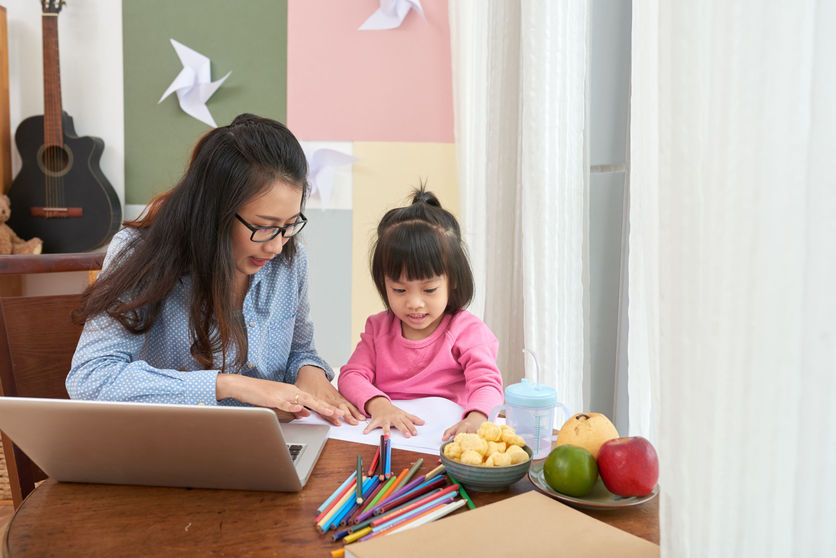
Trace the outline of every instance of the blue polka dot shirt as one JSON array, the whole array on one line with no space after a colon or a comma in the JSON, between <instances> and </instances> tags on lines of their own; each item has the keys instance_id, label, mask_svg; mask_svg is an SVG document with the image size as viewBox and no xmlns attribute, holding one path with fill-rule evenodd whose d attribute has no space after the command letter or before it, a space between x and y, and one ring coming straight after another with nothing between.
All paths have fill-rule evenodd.
<instances>
[{"instance_id":1,"label":"blue polka dot shirt","mask_svg":"<svg viewBox=\"0 0 836 558\"><path fill-rule=\"evenodd\" d=\"M190 298L190 277L181 279L165 300L160 316L151 329L143 334L131 334L110 316L102 315L90 319L84 326L66 382L66 388L71 398L76 399L179 404L236 405L241 403L231 399L217 401L215 391L218 369L202 370L190 353L188 302ZM327 363L318 356L314 346L313 327L309 314L307 275L308 267L304 249L299 242L292 266L277 256L253 275L243 306L243 320L248 340L246 365L232 372L252 377L294 383L299 369L306 364L324 369L329 381L334 376ZM104 270L137 232L133 229L123 229L112 239L103 266ZM221 368L219 354L214 365Z\"/></svg>"}]
</instances>

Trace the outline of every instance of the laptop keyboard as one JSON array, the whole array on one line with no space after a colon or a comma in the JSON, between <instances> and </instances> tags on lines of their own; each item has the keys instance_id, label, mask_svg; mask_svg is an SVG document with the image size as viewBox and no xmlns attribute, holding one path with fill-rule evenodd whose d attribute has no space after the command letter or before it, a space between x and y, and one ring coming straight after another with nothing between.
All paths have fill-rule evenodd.
<instances>
[{"instance_id":1,"label":"laptop keyboard","mask_svg":"<svg viewBox=\"0 0 836 558\"><path fill-rule=\"evenodd\" d=\"M304 446L303 444L286 444L292 460L294 463L300 454Z\"/></svg>"}]
</instances>

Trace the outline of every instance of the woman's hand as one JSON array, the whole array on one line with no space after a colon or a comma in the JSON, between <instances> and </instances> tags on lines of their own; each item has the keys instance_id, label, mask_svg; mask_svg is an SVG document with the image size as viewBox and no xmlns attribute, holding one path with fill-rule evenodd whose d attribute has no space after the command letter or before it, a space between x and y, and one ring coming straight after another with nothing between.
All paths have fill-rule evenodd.
<instances>
[{"instance_id":1,"label":"woman's hand","mask_svg":"<svg viewBox=\"0 0 836 558\"><path fill-rule=\"evenodd\" d=\"M336 425L340 425L340 417L348 423L354 425L358 424L360 420L366 419L363 413L340 394L327 378L323 370L317 367L307 365L300 368L297 376L296 387L342 412L341 416L323 416L327 420Z\"/></svg>"},{"instance_id":2,"label":"woman's hand","mask_svg":"<svg viewBox=\"0 0 836 558\"><path fill-rule=\"evenodd\" d=\"M487 420L487 416L477 411L470 411L463 420L447 429L443 434L442 441L446 441L459 433L475 433L481 424Z\"/></svg>"},{"instance_id":3,"label":"woman's hand","mask_svg":"<svg viewBox=\"0 0 836 558\"><path fill-rule=\"evenodd\" d=\"M382 428L385 435L389 435L391 426L396 428L407 438L417 434L417 430L414 425L422 425L426 422L419 417L410 414L395 406L386 398L386 397L378 396L369 400L366 404L366 410L371 414L371 419L368 424L363 433L366 434L378 427Z\"/></svg>"},{"instance_id":4,"label":"woman's hand","mask_svg":"<svg viewBox=\"0 0 836 558\"><path fill-rule=\"evenodd\" d=\"M301 389L294 385L270 380L247 377L236 374L219 374L216 381L216 399L220 400L230 398L257 406L265 407L290 413L298 419L310 415L309 408L330 421L338 423L345 412Z\"/></svg>"}]
</instances>

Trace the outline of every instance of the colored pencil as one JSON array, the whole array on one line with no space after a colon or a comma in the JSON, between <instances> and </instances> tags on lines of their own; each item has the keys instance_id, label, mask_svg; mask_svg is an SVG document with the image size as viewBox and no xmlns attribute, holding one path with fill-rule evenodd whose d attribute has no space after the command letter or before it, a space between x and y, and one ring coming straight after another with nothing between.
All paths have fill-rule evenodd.
<instances>
[{"instance_id":1,"label":"colored pencil","mask_svg":"<svg viewBox=\"0 0 836 558\"><path fill-rule=\"evenodd\" d=\"M331 557L334 558L344 558L345 553L345 549L343 548L339 548L341 549L336 549L331 551Z\"/></svg>"},{"instance_id":2,"label":"colored pencil","mask_svg":"<svg viewBox=\"0 0 836 558\"><path fill-rule=\"evenodd\" d=\"M361 504L357 504L354 499L349 499L349 505L345 506L338 515L333 518L331 526L335 528L340 525L345 525L348 518L355 510L359 508ZM371 491L372 479L366 478L363 483L362 494L367 494Z\"/></svg>"},{"instance_id":3,"label":"colored pencil","mask_svg":"<svg viewBox=\"0 0 836 558\"><path fill-rule=\"evenodd\" d=\"M455 479L447 472L447 476L451 482L455 484L459 487L458 491L460 495L466 502L469 509L475 509L475 505L465 490L462 484Z\"/></svg>"},{"instance_id":4,"label":"colored pencil","mask_svg":"<svg viewBox=\"0 0 836 558\"><path fill-rule=\"evenodd\" d=\"M448 495L437 500L428 503L423 506L414 509L405 514L386 523L378 525L377 527L372 527L372 533L364 537L360 540L366 540L377 534L389 534L391 530L404 524L411 520L424 515L439 507L444 505L452 501L455 495Z\"/></svg>"},{"instance_id":5,"label":"colored pencil","mask_svg":"<svg viewBox=\"0 0 836 558\"><path fill-rule=\"evenodd\" d=\"M340 486L340 487L335 490L328 499L327 499L321 504L317 510L318 512L322 512L334 499L338 497L349 483L354 479L354 473L352 472Z\"/></svg>"},{"instance_id":6,"label":"colored pencil","mask_svg":"<svg viewBox=\"0 0 836 558\"><path fill-rule=\"evenodd\" d=\"M466 504L466 500L462 500L454 501L435 508L429 511L429 512L397 526L392 530L387 533L392 534L428 523L441 518L455 511Z\"/></svg>"},{"instance_id":7,"label":"colored pencil","mask_svg":"<svg viewBox=\"0 0 836 558\"><path fill-rule=\"evenodd\" d=\"M363 502L363 493L362 488L363 484L362 465L362 457L358 453L356 461L356 482L355 480L356 496L355 498L357 506Z\"/></svg>"},{"instance_id":8,"label":"colored pencil","mask_svg":"<svg viewBox=\"0 0 836 558\"><path fill-rule=\"evenodd\" d=\"M337 507L339 502L347 495L349 495L354 489L355 474L353 472L350 476L350 481L341 491L337 496L314 520L315 524L318 524L327 515Z\"/></svg>"},{"instance_id":9,"label":"colored pencil","mask_svg":"<svg viewBox=\"0 0 836 558\"><path fill-rule=\"evenodd\" d=\"M414 495L419 491L430 485L434 487L439 486L446 483L447 481L444 476L439 475L430 479L424 480L418 479L416 484L411 487L408 486L400 490L393 492L389 497L386 502L379 502L379 504L389 503L390 502L405 496Z\"/></svg>"},{"instance_id":10,"label":"colored pencil","mask_svg":"<svg viewBox=\"0 0 836 558\"><path fill-rule=\"evenodd\" d=\"M453 500L454 496L450 495L445 495L436 500L431 501L426 503L421 506L412 509L397 517L393 518L388 521L371 527L373 532L384 531L401 524L407 520L422 514L428 510L433 508L439 505Z\"/></svg>"},{"instance_id":11,"label":"colored pencil","mask_svg":"<svg viewBox=\"0 0 836 558\"><path fill-rule=\"evenodd\" d=\"M386 468L385 466L384 476L388 478L391 474L391 443L392 443L391 439L387 435L386 440Z\"/></svg>"},{"instance_id":12,"label":"colored pencil","mask_svg":"<svg viewBox=\"0 0 836 558\"><path fill-rule=\"evenodd\" d=\"M426 478L430 478L440 473L445 471L445 468L443 464L442 464L433 469L428 473L426 474Z\"/></svg>"},{"instance_id":13,"label":"colored pencil","mask_svg":"<svg viewBox=\"0 0 836 558\"><path fill-rule=\"evenodd\" d=\"M394 489L397 490L408 483L412 478L423 463L423 458L418 458L409 470L406 475Z\"/></svg>"},{"instance_id":14,"label":"colored pencil","mask_svg":"<svg viewBox=\"0 0 836 558\"><path fill-rule=\"evenodd\" d=\"M356 523L356 517L368 508L372 506L372 502L376 501L375 498L384 488L386 483L381 482L379 478L376 475L372 477L375 485L369 494L365 496L365 501L366 505L360 505L356 511L348 518L348 523L352 525Z\"/></svg>"},{"instance_id":15,"label":"colored pencil","mask_svg":"<svg viewBox=\"0 0 836 558\"><path fill-rule=\"evenodd\" d=\"M394 481L394 477L390 477L390 479L384 483L384 487L368 504L359 515L355 516L354 521L359 523L366 519L372 515L372 511L376 503L379 499L383 492L387 489L389 484Z\"/></svg>"},{"instance_id":16,"label":"colored pencil","mask_svg":"<svg viewBox=\"0 0 836 558\"><path fill-rule=\"evenodd\" d=\"M350 534L343 538L344 543L350 543L362 537L371 532L372 528L368 526L364 528Z\"/></svg>"},{"instance_id":17,"label":"colored pencil","mask_svg":"<svg viewBox=\"0 0 836 558\"><path fill-rule=\"evenodd\" d=\"M384 479L385 454L385 435L381 433L380 438L380 456L378 464L378 475L382 481Z\"/></svg>"},{"instance_id":18,"label":"colored pencil","mask_svg":"<svg viewBox=\"0 0 836 558\"><path fill-rule=\"evenodd\" d=\"M344 517L349 513L351 509L357 505L352 497L352 493L348 493L349 498L345 499L338 511L323 523L322 530L323 533L332 528L336 528ZM371 482L371 480L367 478L367 482Z\"/></svg>"},{"instance_id":19,"label":"colored pencil","mask_svg":"<svg viewBox=\"0 0 836 558\"><path fill-rule=\"evenodd\" d=\"M344 504L350 500L352 492L346 492L339 500L335 502L331 509L323 516L321 520L316 523L316 527L323 533L327 531L333 517L336 514L341 510Z\"/></svg>"},{"instance_id":20,"label":"colored pencil","mask_svg":"<svg viewBox=\"0 0 836 558\"><path fill-rule=\"evenodd\" d=\"M381 497L379 500L379 502L385 501L391 493L395 491L396 486L399 482L405 476L408 471L407 469L403 469L401 473L396 477L394 481L387 490Z\"/></svg>"},{"instance_id":21,"label":"colored pencil","mask_svg":"<svg viewBox=\"0 0 836 558\"><path fill-rule=\"evenodd\" d=\"M401 505L409 502L417 498L422 497L433 490L441 489L447 481L442 477L436 477L434 480L421 486L394 499L390 499L384 502L380 502L373 510L376 516Z\"/></svg>"},{"instance_id":22,"label":"colored pencil","mask_svg":"<svg viewBox=\"0 0 836 558\"><path fill-rule=\"evenodd\" d=\"M452 493L457 493L455 484L438 491L431 494L427 494L415 500L404 506L395 514L388 517L397 517L397 516L408 512L413 509L420 507L427 503L447 496ZM375 520L371 522L372 526L376 526Z\"/></svg>"},{"instance_id":23,"label":"colored pencil","mask_svg":"<svg viewBox=\"0 0 836 558\"><path fill-rule=\"evenodd\" d=\"M355 502L339 520L339 524L342 526L348 525L353 516L360 512L363 503L358 504ZM380 480L376 477L366 478L363 485L363 498L367 499L373 491L374 492Z\"/></svg>"},{"instance_id":24,"label":"colored pencil","mask_svg":"<svg viewBox=\"0 0 836 558\"><path fill-rule=\"evenodd\" d=\"M370 466L368 470L367 476L371 477L376 470L376 469L380 455L380 448L377 446L376 451Z\"/></svg>"}]
</instances>

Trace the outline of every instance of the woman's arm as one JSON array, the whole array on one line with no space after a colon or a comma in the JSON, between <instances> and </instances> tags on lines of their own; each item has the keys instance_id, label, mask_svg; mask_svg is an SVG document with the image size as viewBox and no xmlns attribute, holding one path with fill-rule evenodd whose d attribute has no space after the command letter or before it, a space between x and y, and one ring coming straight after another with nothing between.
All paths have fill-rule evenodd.
<instances>
[{"instance_id":1,"label":"woman's arm","mask_svg":"<svg viewBox=\"0 0 836 558\"><path fill-rule=\"evenodd\" d=\"M101 315L89 320L85 325L73 357L71 368L65 384L71 398L76 399L182 404L216 404L215 385L218 370L179 371L173 368L158 368L139 358L146 338L143 334L135 335L128 332L117 321L106 315Z\"/></svg>"}]
</instances>

